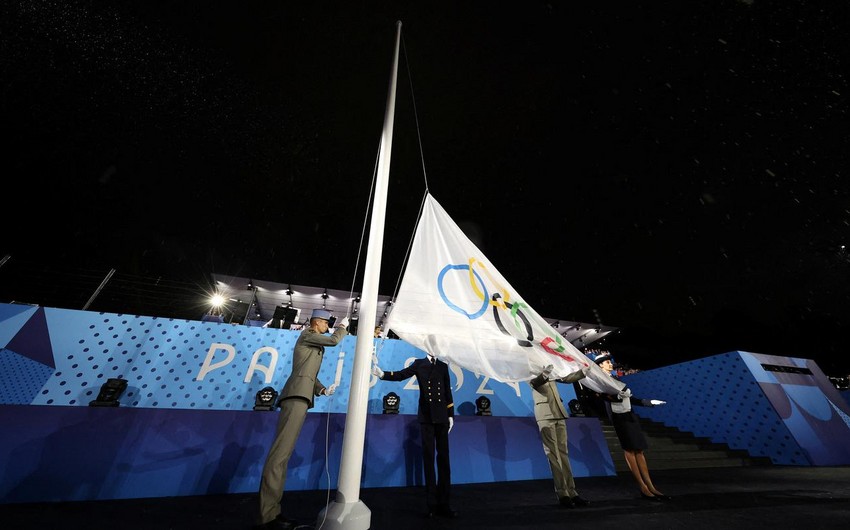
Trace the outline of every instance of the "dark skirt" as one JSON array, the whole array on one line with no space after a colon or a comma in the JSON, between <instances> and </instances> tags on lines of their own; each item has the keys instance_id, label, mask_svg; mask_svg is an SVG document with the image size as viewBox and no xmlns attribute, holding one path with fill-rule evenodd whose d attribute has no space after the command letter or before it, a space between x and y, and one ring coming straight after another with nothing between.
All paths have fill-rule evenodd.
<instances>
[{"instance_id":1,"label":"dark skirt","mask_svg":"<svg viewBox=\"0 0 850 530\"><path fill-rule=\"evenodd\" d=\"M620 445L624 450L637 451L642 451L648 448L648 445L637 418L632 411L624 413L612 413L612 420Z\"/></svg>"}]
</instances>

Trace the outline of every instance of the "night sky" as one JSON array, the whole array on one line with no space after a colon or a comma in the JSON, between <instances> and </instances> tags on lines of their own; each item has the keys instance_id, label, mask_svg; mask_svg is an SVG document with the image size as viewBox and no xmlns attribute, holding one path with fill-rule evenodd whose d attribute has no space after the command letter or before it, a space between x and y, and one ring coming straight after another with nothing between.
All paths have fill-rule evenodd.
<instances>
[{"instance_id":1,"label":"night sky","mask_svg":"<svg viewBox=\"0 0 850 530\"><path fill-rule=\"evenodd\" d=\"M363 256L357 258L385 110L396 22L402 20L402 49L380 294L394 293L425 186L529 304L542 316L621 327L605 344L621 362L644 369L735 350L815 359L830 376L850 373L850 255L845 248L850 222L848 187L850 15L846 2L737 1L495 2L486 1L284 2L97 2L5 1L0 9L5 232L0 241L0 256L186 279L217 273L340 289L362 286Z\"/></svg>"}]
</instances>

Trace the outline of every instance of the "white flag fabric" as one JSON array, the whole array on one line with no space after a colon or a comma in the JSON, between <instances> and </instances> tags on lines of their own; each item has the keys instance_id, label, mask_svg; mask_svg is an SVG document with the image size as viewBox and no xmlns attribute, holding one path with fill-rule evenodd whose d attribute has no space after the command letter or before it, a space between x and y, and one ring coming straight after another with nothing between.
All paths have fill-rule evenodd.
<instances>
[{"instance_id":1,"label":"white flag fabric","mask_svg":"<svg viewBox=\"0 0 850 530\"><path fill-rule=\"evenodd\" d=\"M607 374L555 330L526 303L475 245L470 241L432 196L427 194L401 285L386 326L407 342L449 363L453 363L472 372L506 383L531 380L548 365L553 365L552 379L560 378L586 367L591 369L581 384L598 392L615 394L626 385Z\"/></svg>"}]
</instances>

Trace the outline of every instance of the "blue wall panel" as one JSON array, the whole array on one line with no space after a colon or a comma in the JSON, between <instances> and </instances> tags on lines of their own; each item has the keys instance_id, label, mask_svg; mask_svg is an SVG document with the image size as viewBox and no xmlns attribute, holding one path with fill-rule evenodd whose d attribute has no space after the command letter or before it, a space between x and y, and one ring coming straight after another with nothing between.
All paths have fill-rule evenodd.
<instances>
[{"instance_id":1,"label":"blue wall panel","mask_svg":"<svg viewBox=\"0 0 850 530\"><path fill-rule=\"evenodd\" d=\"M635 407L635 412L642 416L748 452L754 456L768 456L775 464L794 465L850 465L850 408L813 360L772 356L744 352L731 352L724 354L630 375L623 379L638 397L666 400L668 405L650 408ZM780 372L766 370L763 365L787 366L788 371Z\"/></svg>"},{"instance_id":2,"label":"blue wall panel","mask_svg":"<svg viewBox=\"0 0 850 530\"><path fill-rule=\"evenodd\" d=\"M211 410L252 410L256 393L265 386L281 389L290 372L294 345L300 332L229 324L0 304L0 365L5 379L16 381L15 387L0 392L0 403L69 406L85 406L96 397L102 384L109 378L125 378L129 385L119 401L123 407ZM475 399L483 395L490 399L494 416L532 416L531 390L527 384L503 384L451 365L455 404L460 414L475 414ZM348 336L336 347L327 349L318 378L326 385L339 381L339 388L333 400L317 398L315 411L347 412L356 337ZM417 381L383 382L372 376L370 381L369 412L382 412L382 397L392 390L401 396L401 414L415 414L418 395ZM376 340L374 349L382 368L397 371L425 353L400 340ZM576 396L572 385L559 385L565 403Z\"/></svg>"}]
</instances>

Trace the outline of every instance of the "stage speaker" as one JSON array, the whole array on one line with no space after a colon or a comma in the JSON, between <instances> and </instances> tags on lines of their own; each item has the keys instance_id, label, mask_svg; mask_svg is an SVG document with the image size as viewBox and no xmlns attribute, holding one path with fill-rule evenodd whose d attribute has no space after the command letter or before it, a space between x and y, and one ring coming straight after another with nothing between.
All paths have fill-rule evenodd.
<instances>
[{"instance_id":1,"label":"stage speaker","mask_svg":"<svg viewBox=\"0 0 850 530\"><path fill-rule=\"evenodd\" d=\"M290 329L297 319L297 318L301 310L291 307L286 307L280 306L275 309L270 327L285 329Z\"/></svg>"}]
</instances>

